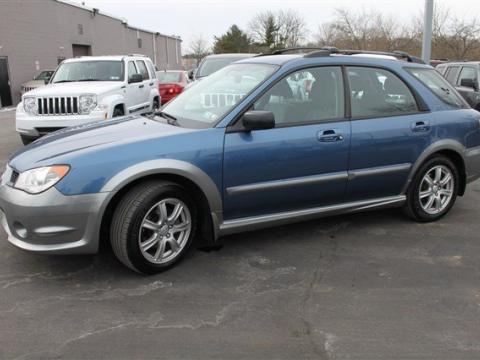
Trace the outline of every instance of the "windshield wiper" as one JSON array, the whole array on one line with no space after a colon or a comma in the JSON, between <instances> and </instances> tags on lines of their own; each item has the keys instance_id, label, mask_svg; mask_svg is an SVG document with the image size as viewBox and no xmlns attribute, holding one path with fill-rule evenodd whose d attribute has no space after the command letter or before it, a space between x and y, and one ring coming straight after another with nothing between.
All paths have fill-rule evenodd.
<instances>
[{"instance_id":1,"label":"windshield wiper","mask_svg":"<svg viewBox=\"0 0 480 360\"><path fill-rule=\"evenodd\" d=\"M76 82L80 82L95 81L104 81L101 79L80 79L79 80L75 80Z\"/></svg>"},{"instance_id":2,"label":"windshield wiper","mask_svg":"<svg viewBox=\"0 0 480 360\"><path fill-rule=\"evenodd\" d=\"M57 81L53 82L54 84L58 83L73 82L73 80L59 80L61 81Z\"/></svg>"},{"instance_id":3,"label":"windshield wiper","mask_svg":"<svg viewBox=\"0 0 480 360\"><path fill-rule=\"evenodd\" d=\"M154 113L155 116L160 116L166 119L168 123L168 124L173 125L178 125L178 121L177 118L172 115L169 114L163 111L159 111Z\"/></svg>"}]
</instances>

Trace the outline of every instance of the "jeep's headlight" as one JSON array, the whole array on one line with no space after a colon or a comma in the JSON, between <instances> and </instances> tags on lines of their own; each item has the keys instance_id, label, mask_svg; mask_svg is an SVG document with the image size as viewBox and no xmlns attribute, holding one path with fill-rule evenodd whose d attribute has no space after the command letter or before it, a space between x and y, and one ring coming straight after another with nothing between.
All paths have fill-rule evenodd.
<instances>
[{"instance_id":1,"label":"jeep's headlight","mask_svg":"<svg viewBox=\"0 0 480 360\"><path fill-rule=\"evenodd\" d=\"M97 99L96 95L81 95L79 98L79 110L80 114L88 114L97 107Z\"/></svg>"},{"instance_id":2,"label":"jeep's headlight","mask_svg":"<svg viewBox=\"0 0 480 360\"><path fill-rule=\"evenodd\" d=\"M36 115L38 111L38 107L37 103L36 98L32 97L24 97L23 100L24 111L30 114Z\"/></svg>"},{"instance_id":3,"label":"jeep's headlight","mask_svg":"<svg viewBox=\"0 0 480 360\"><path fill-rule=\"evenodd\" d=\"M70 167L66 165L56 165L54 166L37 168L25 171L19 174L18 178L13 186L18 189L22 190L31 194L37 194L46 190L58 183L69 171Z\"/></svg>"}]
</instances>

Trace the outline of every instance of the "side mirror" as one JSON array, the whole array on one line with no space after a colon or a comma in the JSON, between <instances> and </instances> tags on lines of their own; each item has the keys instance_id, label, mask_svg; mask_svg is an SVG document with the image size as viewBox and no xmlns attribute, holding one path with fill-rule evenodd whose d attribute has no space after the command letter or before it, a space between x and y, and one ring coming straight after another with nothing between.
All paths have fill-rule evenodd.
<instances>
[{"instance_id":1,"label":"side mirror","mask_svg":"<svg viewBox=\"0 0 480 360\"><path fill-rule=\"evenodd\" d=\"M189 80L193 81L194 79L194 71L193 69L188 71L188 76Z\"/></svg>"},{"instance_id":2,"label":"side mirror","mask_svg":"<svg viewBox=\"0 0 480 360\"><path fill-rule=\"evenodd\" d=\"M252 111L248 111L243 115L242 122L244 127L246 131L259 130L270 129L275 127L275 123L274 114L270 111L266 111L254 110Z\"/></svg>"},{"instance_id":3,"label":"side mirror","mask_svg":"<svg viewBox=\"0 0 480 360\"><path fill-rule=\"evenodd\" d=\"M133 74L129 77L128 82L129 83L136 83L143 82L143 78L142 74Z\"/></svg>"},{"instance_id":4,"label":"side mirror","mask_svg":"<svg viewBox=\"0 0 480 360\"><path fill-rule=\"evenodd\" d=\"M463 87L467 87L476 90L478 89L478 85L476 80L475 79L465 78L463 79L461 79L461 83L459 84Z\"/></svg>"}]
</instances>

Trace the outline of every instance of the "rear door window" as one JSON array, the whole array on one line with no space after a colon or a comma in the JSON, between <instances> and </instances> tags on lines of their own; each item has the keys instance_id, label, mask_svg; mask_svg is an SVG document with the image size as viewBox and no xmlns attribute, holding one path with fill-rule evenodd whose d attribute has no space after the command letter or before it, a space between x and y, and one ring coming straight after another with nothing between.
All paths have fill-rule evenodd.
<instances>
[{"instance_id":1,"label":"rear door window","mask_svg":"<svg viewBox=\"0 0 480 360\"><path fill-rule=\"evenodd\" d=\"M347 70L350 87L351 111L353 117L374 117L399 115L417 112L418 108L415 98L406 84L395 75L389 71L381 69L364 67L348 67Z\"/></svg>"}]
</instances>

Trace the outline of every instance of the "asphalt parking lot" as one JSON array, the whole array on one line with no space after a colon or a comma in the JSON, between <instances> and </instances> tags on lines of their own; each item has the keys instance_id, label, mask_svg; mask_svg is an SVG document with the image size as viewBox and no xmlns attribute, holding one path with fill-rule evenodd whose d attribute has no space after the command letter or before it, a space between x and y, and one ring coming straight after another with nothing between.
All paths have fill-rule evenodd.
<instances>
[{"instance_id":1,"label":"asphalt parking lot","mask_svg":"<svg viewBox=\"0 0 480 360\"><path fill-rule=\"evenodd\" d=\"M112 254L104 253L96 256L58 257L41 256L20 251L7 243L5 233L0 229L0 358L90 358L139 359L162 358L268 359L272 358L363 359L480 359L480 182L475 182L457 203L452 212L438 223L418 224L405 218L399 209L337 217L227 237L221 250L214 252L192 251L180 265L166 273L148 277L137 275L118 263ZM6 163L8 154L22 146L14 131L13 112L0 112L0 166Z\"/></svg>"}]
</instances>

